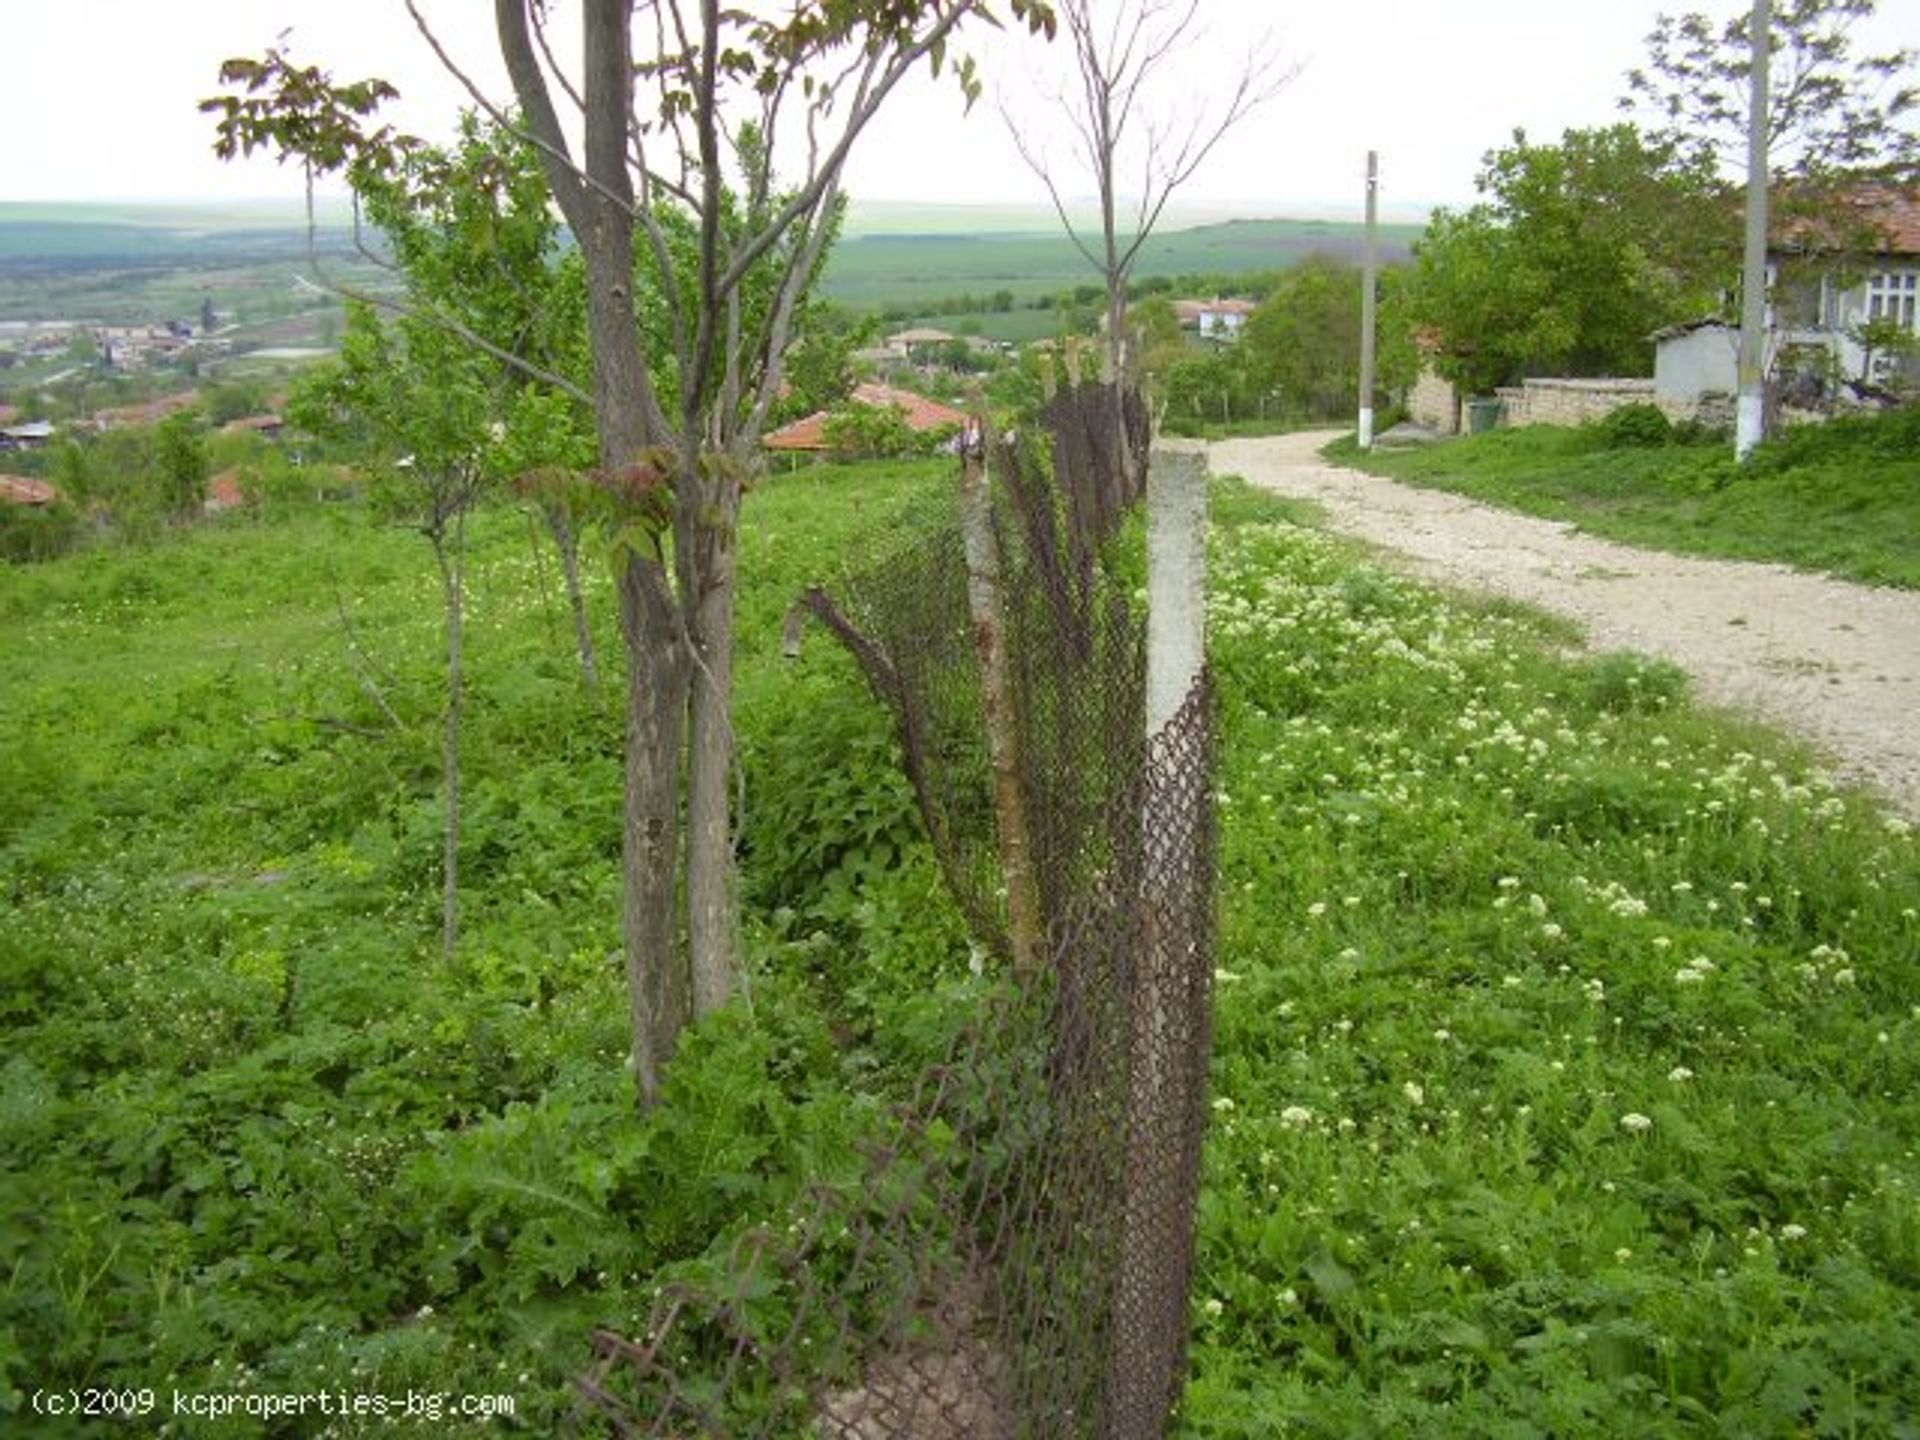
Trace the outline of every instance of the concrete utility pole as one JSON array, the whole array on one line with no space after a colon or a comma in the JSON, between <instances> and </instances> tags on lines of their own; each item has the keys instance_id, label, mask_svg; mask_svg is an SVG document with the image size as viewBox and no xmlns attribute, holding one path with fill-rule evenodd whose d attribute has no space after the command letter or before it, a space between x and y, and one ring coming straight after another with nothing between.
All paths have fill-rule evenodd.
<instances>
[{"instance_id":1,"label":"concrete utility pole","mask_svg":"<svg viewBox=\"0 0 1920 1440\"><path fill-rule=\"evenodd\" d=\"M1377 152L1371 150L1367 153L1364 256L1363 262L1358 425L1357 439L1360 450L1370 450L1373 440L1373 405L1375 358L1376 299Z\"/></svg>"},{"instance_id":2,"label":"concrete utility pole","mask_svg":"<svg viewBox=\"0 0 1920 1440\"><path fill-rule=\"evenodd\" d=\"M1770 58L1770 0L1754 0L1750 25L1751 74L1749 103L1745 246L1737 375L1736 460L1744 461L1764 435L1764 367L1768 209L1768 89Z\"/></svg>"}]
</instances>

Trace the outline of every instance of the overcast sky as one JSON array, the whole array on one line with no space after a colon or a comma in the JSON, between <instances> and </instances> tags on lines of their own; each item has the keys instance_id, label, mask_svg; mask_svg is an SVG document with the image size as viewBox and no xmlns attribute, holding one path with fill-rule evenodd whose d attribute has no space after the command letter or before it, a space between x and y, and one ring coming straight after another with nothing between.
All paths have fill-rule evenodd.
<instances>
[{"instance_id":1,"label":"overcast sky","mask_svg":"<svg viewBox=\"0 0 1920 1440\"><path fill-rule=\"evenodd\" d=\"M1522 126L1536 139L1618 118L1615 103L1657 12L1688 7L1658 0L1200 0L1207 37L1177 70L1178 83L1203 99L1265 30L1299 74L1274 100L1225 141L1183 193L1188 201L1245 214L1349 213L1358 207L1366 149L1380 150L1384 211L1412 217L1433 204L1469 200L1480 156ZM215 90L218 61L231 54L258 54L289 28L294 59L327 67L339 80L381 74L402 90L401 126L435 137L465 99L417 34L400 0L52 0L52 4L9 0L0 32L9 61L0 88L0 200L224 198L299 194L299 178L263 159L223 166L210 157L210 124L195 102ZM956 89L946 81L902 93L857 150L849 185L858 200L1041 203L1045 194L1021 163L991 102L964 118ZM971 45L990 87L1020 113L1028 135L1049 133L1040 91L1048 56L1025 38L976 31ZM496 93L504 94L481 0L420 0L448 47ZM1887 0L1861 38L1879 45L1920 44L1920 0ZM1729 13L1740 0L1715 0L1708 13Z\"/></svg>"}]
</instances>

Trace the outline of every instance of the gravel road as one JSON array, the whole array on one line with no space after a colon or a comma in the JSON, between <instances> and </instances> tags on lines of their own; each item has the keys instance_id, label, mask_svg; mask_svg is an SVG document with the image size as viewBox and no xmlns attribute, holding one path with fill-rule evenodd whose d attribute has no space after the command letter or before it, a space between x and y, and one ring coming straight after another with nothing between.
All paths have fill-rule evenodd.
<instances>
[{"instance_id":1,"label":"gravel road","mask_svg":"<svg viewBox=\"0 0 1920 1440\"><path fill-rule=\"evenodd\" d=\"M1838 774L1878 791L1908 816L1920 817L1920 593L1867 587L1773 565L1687 557L1648 551L1589 536L1562 522L1543 520L1329 465L1316 454L1329 432L1215 442L1209 448L1214 474L1236 474L1264 489L1321 504L1332 528L1398 553L1422 577L1523 600L1579 621L1596 650L1630 649L1671 659L1694 676L1696 692L1712 702L1758 715L1806 738L1830 757Z\"/></svg>"}]
</instances>

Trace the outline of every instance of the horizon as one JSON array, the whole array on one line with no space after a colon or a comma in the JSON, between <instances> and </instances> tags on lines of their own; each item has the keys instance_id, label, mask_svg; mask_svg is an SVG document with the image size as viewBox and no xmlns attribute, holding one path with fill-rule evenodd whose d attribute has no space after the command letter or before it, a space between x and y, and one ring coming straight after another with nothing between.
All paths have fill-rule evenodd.
<instances>
[{"instance_id":1,"label":"horizon","mask_svg":"<svg viewBox=\"0 0 1920 1440\"><path fill-rule=\"evenodd\" d=\"M0 223L116 223L166 228L162 217L173 217L178 224L196 219L269 219L296 227L306 222L305 198L264 193L217 198L203 195L151 196L24 197L0 199ZM919 233L908 222L942 218L959 223L991 216L1013 223L978 227L976 234L1060 232L1059 215L1048 201L938 200L850 195L846 236ZM1175 231L1229 223L1284 220L1359 225L1364 221L1357 207L1324 200L1245 202L1197 200L1170 204L1154 231ZM1386 227L1424 226L1442 202L1424 205L1381 206L1379 220ZM315 195L315 223L324 228L340 228L352 223L346 195ZM1078 222L1095 221L1097 202L1091 197L1072 197L1067 208ZM108 212L79 221L64 218L57 212ZM15 215L21 211L50 211L49 217Z\"/></svg>"}]
</instances>

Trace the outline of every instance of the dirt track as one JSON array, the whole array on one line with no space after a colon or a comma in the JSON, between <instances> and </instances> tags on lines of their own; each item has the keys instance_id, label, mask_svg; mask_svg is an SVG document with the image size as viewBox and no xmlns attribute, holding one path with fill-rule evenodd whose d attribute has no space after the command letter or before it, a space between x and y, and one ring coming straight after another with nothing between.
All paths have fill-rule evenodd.
<instances>
[{"instance_id":1,"label":"dirt track","mask_svg":"<svg viewBox=\"0 0 1920 1440\"><path fill-rule=\"evenodd\" d=\"M1320 503L1334 529L1402 554L1421 576L1527 601L1582 622L1595 649L1631 649L1668 658L1694 675L1698 693L1711 701L1749 711L1804 736L1830 755L1838 773L1880 791L1909 816L1920 817L1920 593L1867 587L1770 565L1666 555L1596 538L1561 524L1327 465L1316 454L1328 433L1222 441L1209 446L1214 474L1237 474L1263 489Z\"/></svg>"}]
</instances>

